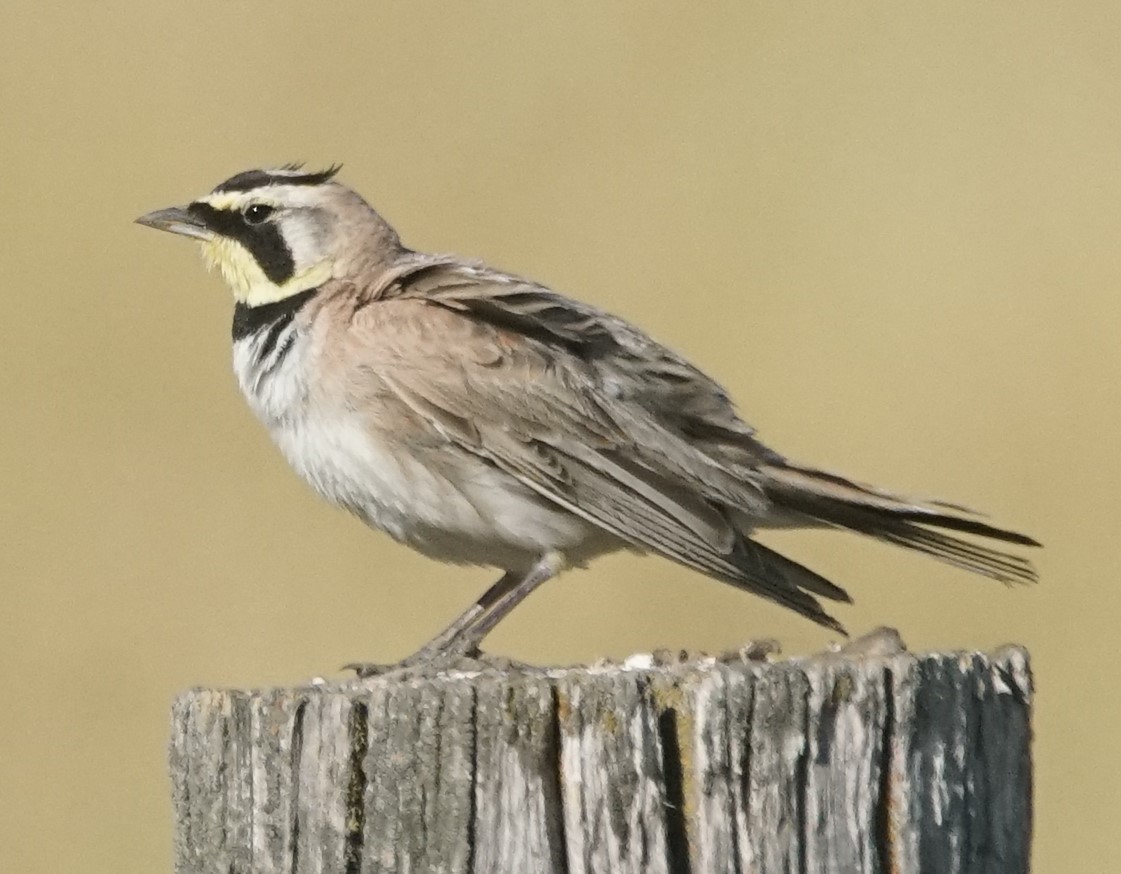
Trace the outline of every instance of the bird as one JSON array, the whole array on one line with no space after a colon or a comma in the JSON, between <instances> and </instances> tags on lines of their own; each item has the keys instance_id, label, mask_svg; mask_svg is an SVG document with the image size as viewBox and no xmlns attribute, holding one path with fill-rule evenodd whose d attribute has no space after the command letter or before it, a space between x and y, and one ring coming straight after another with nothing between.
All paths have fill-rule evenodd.
<instances>
[{"instance_id":1,"label":"bird","mask_svg":"<svg viewBox=\"0 0 1121 874\"><path fill-rule=\"evenodd\" d=\"M148 212L137 223L197 240L206 264L220 273L233 294L233 368L245 399L292 467L325 500L425 555L447 563L497 568L503 575L449 625L398 665L409 666L479 655L484 637L536 588L565 570L619 550L658 555L780 605L841 635L847 633L821 602L852 602L844 588L754 539L756 532L777 528L835 528L895 544L1007 584L1036 581L1036 570L1024 556L984 541L1031 548L1040 544L1029 536L992 525L961 505L907 497L791 460L763 443L718 382L625 319L483 262L413 250L364 198L338 180L339 164L315 171L289 164L240 172L189 204Z\"/></svg>"}]
</instances>

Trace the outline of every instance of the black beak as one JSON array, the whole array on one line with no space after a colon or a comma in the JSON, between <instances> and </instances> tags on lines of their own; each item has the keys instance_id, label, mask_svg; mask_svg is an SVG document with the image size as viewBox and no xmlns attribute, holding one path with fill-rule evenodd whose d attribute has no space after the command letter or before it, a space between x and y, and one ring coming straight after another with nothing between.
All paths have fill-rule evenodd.
<instances>
[{"instance_id":1,"label":"black beak","mask_svg":"<svg viewBox=\"0 0 1121 874\"><path fill-rule=\"evenodd\" d=\"M215 235L202 221L191 215L187 208L181 207L171 207L147 213L136 219L136 223L161 230L202 240L211 240Z\"/></svg>"}]
</instances>

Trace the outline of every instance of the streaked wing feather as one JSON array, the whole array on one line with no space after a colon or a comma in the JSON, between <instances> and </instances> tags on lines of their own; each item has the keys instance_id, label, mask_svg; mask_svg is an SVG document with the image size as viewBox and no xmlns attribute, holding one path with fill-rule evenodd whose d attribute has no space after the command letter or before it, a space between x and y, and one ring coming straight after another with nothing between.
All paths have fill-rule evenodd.
<instances>
[{"instance_id":1,"label":"streaked wing feather","mask_svg":"<svg viewBox=\"0 0 1121 874\"><path fill-rule=\"evenodd\" d=\"M680 480L707 499L734 507L751 516L764 515L769 503L757 481L757 469L762 463L779 461L781 457L755 440L753 429L740 419L723 388L680 356L621 319L527 281L463 262L437 262L399 279L394 295L419 300L430 306L461 313L477 325L489 327L551 357L563 402L552 411L559 412L576 397L584 407L572 424L584 435L627 441L635 461L656 476L667 475ZM576 375L578 385L563 384Z\"/></svg>"},{"instance_id":2,"label":"streaked wing feather","mask_svg":"<svg viewBox=\"0 0 1121 874\"><path fill-rule=\"evenodd\" d=\"M739 536L729 553L720 553L659 506L648 502L641 494L629 491L624 484L583 463L572 466L573 458L567 457L563 465L570 475L573 487L571 493L564 494L548 486L539 472L526 464L528 456L518 450L511 456L500 451L490 456L530 487L574 513L593 522L632 545L644 547L696 570L778 603L842 634L846 633L842 625L825 612L811 592L838 600L850 600L845 592L802 566L752 541Z\"/></svg>"},{"instance_id":3,"label":"streaked wing feather","mask_svg":"<svg viewBox=\"0 0 1121 874\"><path fill-rule=\"evenodd\" d=\"M774 600L827 626L841 630L809 593L800 591L789 575L827 597L838 597L838 591L808 571L745 540L724 510L707 499L703 476L677 476L672 464L659 469L656 459L644 459L642 448L596 400L597 392L579 381L589 378L579 367L501 328L444 307L410 319L407 308L394 313L393 330L369 337L368 344L395 358L398 366L383 370L382 382L413 412L427 419L432 427L466 451L485 458L543 496L636 547L654 551L697 570ZM423 301L388 301L386 307L418 306Z\"/></svg>"}]
</instances>

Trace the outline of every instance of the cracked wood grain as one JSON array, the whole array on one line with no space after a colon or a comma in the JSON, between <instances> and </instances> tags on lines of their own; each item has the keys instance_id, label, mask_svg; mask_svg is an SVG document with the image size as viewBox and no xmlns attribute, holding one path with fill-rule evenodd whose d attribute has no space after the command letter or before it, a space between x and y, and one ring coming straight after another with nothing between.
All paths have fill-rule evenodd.
<instances>
[{"instance_id":1,"label":"cracked wood grain","mask_svg":"<svg viewBox=\"0 0 1121 874\"><path fill-rule=\"evenodd\" d=\"M549 874L640 872L655 874L848 874L988 874L1029 871L1031 823L1031 676L1026 652L1009 646L993 654L839 653L773 663L703 659L660 665L649 659L588 668L495 670L255 691L199 689L182 694L173 707L171 762L177 874L379 874L413 872Z\"/></svg>"}]
</instances>

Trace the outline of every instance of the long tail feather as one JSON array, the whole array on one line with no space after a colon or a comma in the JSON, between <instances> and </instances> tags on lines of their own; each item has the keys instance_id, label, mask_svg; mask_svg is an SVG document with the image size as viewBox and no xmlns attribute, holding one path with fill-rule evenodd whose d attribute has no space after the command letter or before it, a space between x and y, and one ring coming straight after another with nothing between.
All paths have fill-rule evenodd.
<instances>
[{"instance_id":1,"label":"long tail feather","mask_svg":"<svg viewBox=\"0 0 1121 874\"><path fill-rule=\"evenodd\" d=\"M1038 542L1031 537L970 518L966 509L933 501L913 501L847 480L834 474L792 466L767 468L766 491L779 506L826 524L843 528L924 553L947 563L1005 583L1028 583L1037 579L1035 570L1027 559L944 533L949 530L1023 546L1039 546Z\"/></svg>"}]
</instances>

